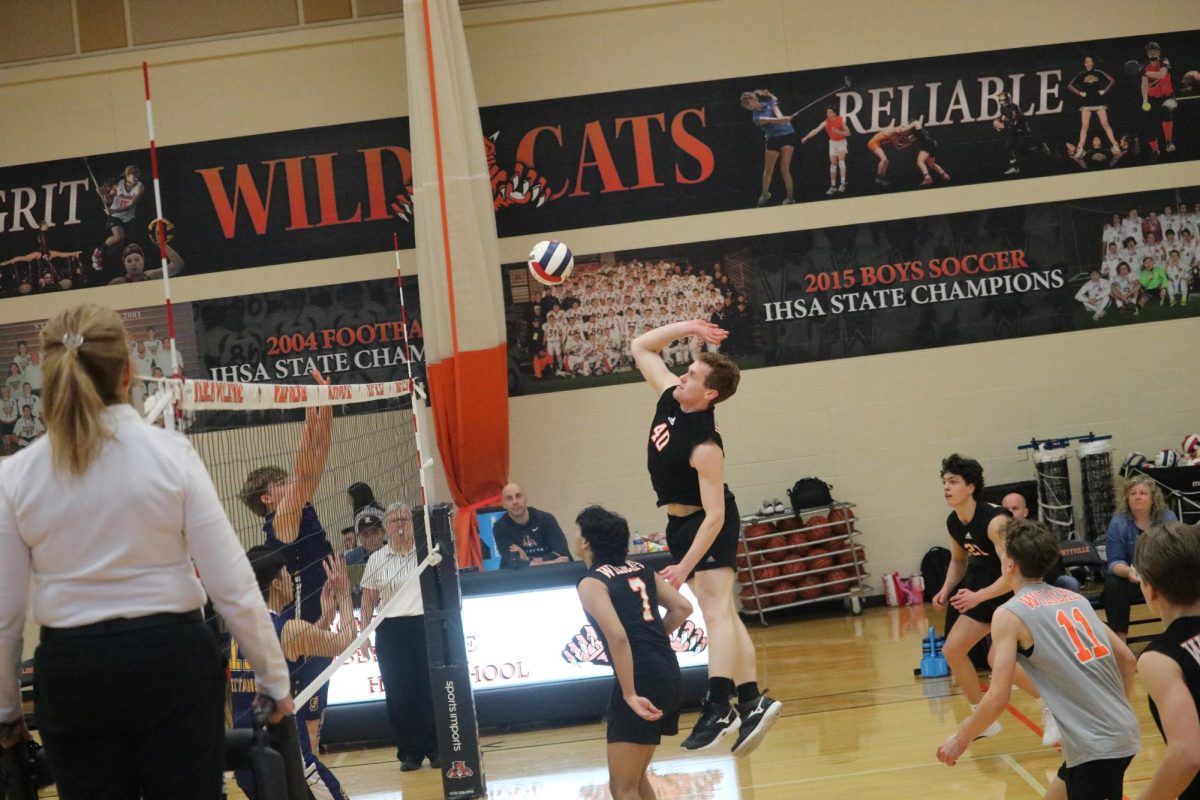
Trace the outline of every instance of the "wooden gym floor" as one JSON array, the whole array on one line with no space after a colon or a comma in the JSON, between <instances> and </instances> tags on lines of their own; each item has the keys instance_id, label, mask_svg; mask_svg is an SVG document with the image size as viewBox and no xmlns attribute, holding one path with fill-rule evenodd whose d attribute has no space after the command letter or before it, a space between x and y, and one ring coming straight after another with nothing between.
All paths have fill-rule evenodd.
<instances>
[{"instance_id":1,"label":"wooden gym floor","mask_svg":"<svg viewBox=\"0 0 1200 800\"><path fill-rule=\"evenodd\" d=\"M1039 798L1061 761L1057 750L1041 746L1037 704L1017 690L999 736L975 743L955 768L936 762L935 749L966 715L968 704L948 679L922 681L911 673L920 660L920 640L931 624L941 627L941 614L926 606L895 609L870 608L860 617L845 615L772 622L770 627L749 626L760 656L760 683L785 703L783 714L762 746L748 759L735 759L727 753L689 754L678 747L697 714L684 714L680 736L664 741L652 764L659 800L773 800L939 796L989 798ZM482 738L490 799L517 798L601 800L607 798L604 726L599 723ZM429 768L401 774L389 748L335 753L325 756L353 800L442 800L440 774ZM1126 796L1133 797L1142 790L1165 748L1150 718L1144 690L1139 686L1132 701L1142 725L1143 749L1126 774ZM1138 632L1158 632L1158 625L1140 626Z\"/></svg>"}]
</instances>

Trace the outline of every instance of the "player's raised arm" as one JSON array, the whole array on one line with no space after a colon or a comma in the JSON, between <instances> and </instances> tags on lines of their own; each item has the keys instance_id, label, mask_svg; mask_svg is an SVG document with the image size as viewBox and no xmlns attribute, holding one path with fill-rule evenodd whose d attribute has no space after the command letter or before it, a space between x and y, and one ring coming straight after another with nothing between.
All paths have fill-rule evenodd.
<instances>
[{"instance_id":1,"label":"player's raised arm","mask_svg":"<svg viewBox=\"0 0 1200 800\"><path fill-rule=\"evenodd\" d=\"M666 366L661 356L661 351L673 341L690 336L696 336L706 343L717 344L727 338L728 332L714 324L703 320L693 320L673 323L653 329L634 338L631 344L631 351L636 365L644 378L659 395L668 388L677 385L681 382Z\"/></svg>"},{"instance_id":2,"label":"player's raised arm","mask_svg":"<svg viewBox=\"0 0 1200 800\"><path fill-rule=\"evenodd\" d=\"M304 506L309 503L318 488L326 466L330 448L332 424L332 409L328 406L311 406L306 409L305 422L297 452L295 465L292 477L278 506L274 523L275 537L288 544L296 539L300 518ZM314 369L311 374L315 382L321 385L329 385L329 380Z\"/></svg>"}]
</instances>

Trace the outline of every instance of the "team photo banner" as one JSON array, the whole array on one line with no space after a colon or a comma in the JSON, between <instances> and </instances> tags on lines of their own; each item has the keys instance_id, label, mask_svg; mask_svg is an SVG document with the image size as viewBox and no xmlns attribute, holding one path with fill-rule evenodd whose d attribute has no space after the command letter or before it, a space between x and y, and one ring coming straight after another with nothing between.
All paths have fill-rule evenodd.
<instances>
[{"instance_id":1,"label":"team photo banner","mask_svg":"<svg viewBox=\"0 0 1200 800\"><path fill-rule=\"evenodd\" d=\"M642 332L678 320L707 319L730 331L720 350L735 357L743 369L913 350L1198 316L1200 308L1200 187L1185 188L988 210L577 256L574 269L565 283L550 288L535 281L525 263L504 266L509 354L518 395L640 380L630 357L630 340ZM698 343L678 341L662 351L668 365L681 370L695 358Z\"/></svg>"},{"instance_id":2,"label":"team photo banner","mask_svg":"<svg viewBox=\"0 0 1200 800\"><path fill-rule=\"evenodd\" d=\"M480 110L499 234L504 237L713 212L1107 169L1200 158L1200 93L1200 31L1186 31L725 79L488 107ZM390 250L397 229L404 247L412 247L411 159L406 117L159 147L161 184L170 245L167 269L177 276ZM159 278L163 269L148 227L154 215L148 151L129 151L0 168L0 298Z\"/></svg>"}]
</instances>

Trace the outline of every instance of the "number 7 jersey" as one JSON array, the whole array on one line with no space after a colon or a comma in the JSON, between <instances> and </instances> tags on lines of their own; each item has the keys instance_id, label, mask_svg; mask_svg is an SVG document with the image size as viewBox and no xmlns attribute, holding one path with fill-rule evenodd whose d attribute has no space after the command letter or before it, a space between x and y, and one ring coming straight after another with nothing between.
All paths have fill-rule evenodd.
<instances>
[{"instance_id":1,"label":"number 7 jersey","mask_svg":"<svg viewBox=\"0 0 1200 800\"><path fill-rule=\"evenodd\" d=\"M663 624L659 609L654 571L639 562L628 561L619 565L594 564L580 580L595 579L604 584L617 615L624 629L632 651L635 682L673 680L680 675L678 662ZM611 663L612 655L606 637L596 620L585 611L585 616L603 642Z\"/></svg>"},{"instance_id":2,"label":"number 7 jersey","mask_svg":"<svg viewBox=\"0 0 1200 800\"><path fill-rule=\"evenodd\" d=\"M1079 594L1042 583L1023 585L1002 608L1018 616L1033 636L1033 645L1028 651L1018 650L1018 659L1028 672L1060 726L1064 761L1068 767L1095 760L1123 758L1134 755L1140 750L1140 731L1136 717L1124 690L1124 683L1106 630L1088 601Z\"/></svg>"}]
</instances>

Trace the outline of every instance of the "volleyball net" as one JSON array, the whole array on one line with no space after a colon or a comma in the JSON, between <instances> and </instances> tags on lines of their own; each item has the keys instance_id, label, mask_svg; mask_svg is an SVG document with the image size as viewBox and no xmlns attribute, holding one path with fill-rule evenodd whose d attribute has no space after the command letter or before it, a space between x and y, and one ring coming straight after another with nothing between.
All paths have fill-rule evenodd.
<instances>
[{"instance_id":1,"label":"volleyball net","mask_svg":"<svg viewBox=\"0 0 1200 800\"><path fill-rule=\"evenodd\" d=\"M183 432L206 465L234 531L251 558L271 609L301 625L281 624L281 639L292 673L292 693L298 708L326 688L333 674L346 666L361 681L379 680L371 643L373 632L393 605L420 594L419 573L439 558L430 537L414 402L422 402L422 388L409 379L367 384L335 385L288 385L157 379L145 403L147 421ZM230 660L236 694L239 665L248 675L253 666L241 662L236 642L232 642ZM272 580L272 566L287 568L287 579ZM424 559L417 559L416 535L423 538ZM234 724L241 722L234 702Z\"/></svg>"}]
</instances>

